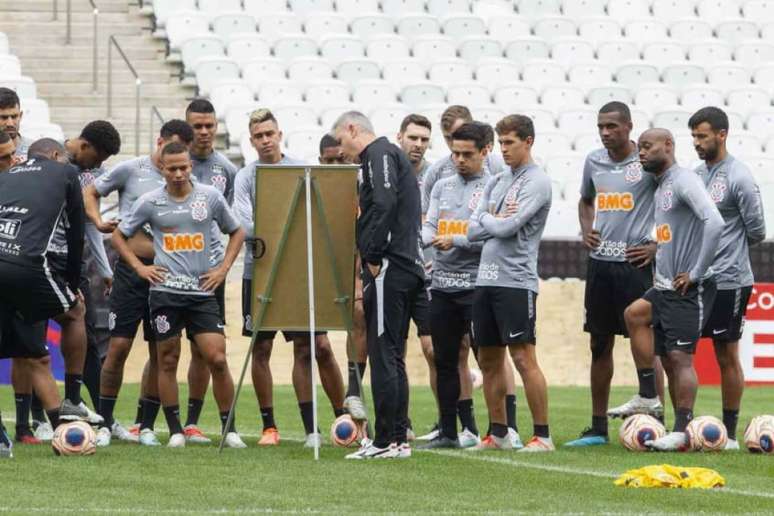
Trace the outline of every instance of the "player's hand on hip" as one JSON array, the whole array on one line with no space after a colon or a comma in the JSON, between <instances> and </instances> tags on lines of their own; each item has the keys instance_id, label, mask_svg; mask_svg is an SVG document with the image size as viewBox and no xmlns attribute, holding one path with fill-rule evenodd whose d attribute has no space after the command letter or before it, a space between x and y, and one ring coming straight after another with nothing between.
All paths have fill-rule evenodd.
<instances>
[{"instance_id":1,"label":"player's hand on hip","mask_svg":"<svg viewBox=\"0 0 774 516\"><path fill-rule=\"evenodd\" d=\"M367 266L372 276L372 277L376 278L379 274L381 270L381 266L379 265L375 265L368 263Z\"/></svg>"},{"instance_id":2,"label":"player's hand on hip","mask_svg":"<svg viewBox=\"0 0 774 516\"><path fill-rule=\"evenodd\" d=\"M164 281L167 270L165 268L155 265L143 265L137 269L137 274L143 279L154 285L161 283Z\"/></svg>"},{"instance_id":3,"label":"player's hand on hip","mask_svg":"<svg viewBox=\"0 0 774 516\"><path fill-rule=\"evenodd\" d=\"M597 249L601 244L601 240L599 231L593 229L583 235L583 242L586 247L591 250Z\"/></svg>"},{"instance_id":4,"label":"player's hand on hip","mask_svg":"<svg viewBox=\"0 0 774 516\"><path fill-rule=\"evenodd\" d=\"M657 244L654 242L646 244L630 247L626 249L625 254L627 261L631 264L641 268L645 267L651 264L656 256Z\"/></svg>"},{"instance_id":5,"label":"player's hand on hip","mask_svg":"<svg viewBox=\"0 0 774 516\"><path fill-rule=\"evenodd\" d=\"M673 286L676 291L682 295L685 295L688 290L694 283L691 281L689 273L685 272L684 273L680 273L674 278L673 282Z\"/></svg>"},{"instance_id":6,"label":"player's hand on hip","mask_svg":"<svg viewBox=\"0 0 774 516\"><path fill-rule=\"evenodd\" d=\"M206 291L213 291L226 280L228 270L223 267L219 267L212 269L200 277L201 284L201 288Z\"/></svg>"},{"instance_id":7,"label":"player's hand on hip","mask_svg":"<svg viewBox=\"0 0 774 516\"><path fill-rule=\"evenodd\" d=\"M97 229L102 233L110 234L119 226L119 221L115 219L113 219L106 221L102 221L98 224L96 224Z\"/></svg>"},{"instance_id":8,"label":"player's hand on hip","mask_svg":"<svg viewBox=\"0 0 774 516\"><path fill-rule=\"evenodd\" d=\"M450 235L446 235L442 236L437 236L433 238L432 244L436 249L443 250L447 250L453 248L453 237Z\"/></svg>"}]
</instances>

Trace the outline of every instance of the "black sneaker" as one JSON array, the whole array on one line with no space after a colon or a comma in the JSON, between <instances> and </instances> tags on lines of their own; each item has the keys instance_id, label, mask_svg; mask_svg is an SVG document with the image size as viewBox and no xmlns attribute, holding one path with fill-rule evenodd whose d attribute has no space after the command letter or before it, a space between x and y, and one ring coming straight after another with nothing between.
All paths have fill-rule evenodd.
<instances>
[{"instance_id":1,"label":"black sneaker","mask_svg":"<svg viewBox=\"0 0 774 516\"><path fill-rule=\"evenodd\" d=\"M443 449L459 449L460 445L458 439L452 439L444 435L440 435L426 443L421 445L416 448L420 450Z\"/></svg>"},{"instance_id":2,"label":"black sneaker","mask_svg":"<svg viewBox=\"0 0 774 516\"><path fill-rule=\"evenodd\" d=\"M579 438L564 444L567 447L583 447L605 445L609 443L609 439L607 434L604 434L595 429L588 427L581 434Z\"/></svg>"}]
</instances>

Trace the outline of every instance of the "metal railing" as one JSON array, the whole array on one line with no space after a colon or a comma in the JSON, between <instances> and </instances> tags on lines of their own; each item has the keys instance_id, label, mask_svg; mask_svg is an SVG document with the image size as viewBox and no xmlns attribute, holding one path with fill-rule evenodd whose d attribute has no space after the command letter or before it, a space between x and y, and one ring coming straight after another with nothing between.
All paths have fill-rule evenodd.
<instances>
[{"instance_id":1,"label":"metal railing","mask_svg":"<svg viewBox=\"0 0 774 516\"><path fill-rule=\"evenodd\" d=\"M158 120L162 126L165 122L165 120L155 105L150 108L149 121L149 154L153 153L155 146L155 139L154 118Z\"/></svg>"},{"instance_id":2,"label":"metal railing","mask_svg":"<svg viewBox=\"0 0 774 516\"><path fill-rule=\"evenodd\" d=\"M88 0L92 8L93 24L92 57L92 72L93 92L97 93L98 87L98 26L99 10L94 0ZM72 32L71 26L72 20L72 9L71 0L66 0L66 39L65 44L70 45L72 40L71 36ZM58 20L58 0L53 0L53 20Z\"/></svg>"},{"instance_id":3,"label":"metal railing","mask_svg":"<svg viewBox=\"0 0 774 516\"><path fill-rule=\"evenodd\" d=\"M120 46L114 35L110 35L108 41L107 83L107 116L109 119L112 115L112 89L113 85L112 64L112 49L115 48L134 77L135 79L135 155L140 156L140 102L142 81L137 72Z\"/></svg>"}]
</instances>

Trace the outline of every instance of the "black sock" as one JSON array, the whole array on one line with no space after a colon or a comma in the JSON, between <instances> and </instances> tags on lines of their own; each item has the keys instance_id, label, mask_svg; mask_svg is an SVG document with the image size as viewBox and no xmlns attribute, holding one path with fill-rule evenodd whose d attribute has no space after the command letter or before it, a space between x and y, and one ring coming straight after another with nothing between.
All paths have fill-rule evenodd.
<instances>
[{"instance_id":1,"label":"black sock","mask_svg":"<svg viewBox=\"0 0 774 516\"><path fill-rule=\"evenodd\" d=\"M339 409L334 408L333 410L334 414L334 417L337 418L345 414L346 414L346 410L342 408L337 408Z\"/></svg>"},{"instance_id":2,"label":"black sock","mask_svg":"<svg viewBox=\"0 0 774 516\"><path fill-rule=\"evenodd\" d=\"M347 397L352 396L361 396L361 386L358 380L358 371L361 382L362 381L366 368L366 363L357 363L349 361L348 364L348 385L346 395Z\"/></svg>"},{"instance_id":3,"label":"black sock","mask_svg":"<svg viewBox=\"0 0 774 516\"><path fill-rule=\"evenodd\" d=\"M60 414L59 407L55 409L45 411L49 421L50 421L52 428L55 429L59 426L60 421L59 420L59 412Z\"/></svg>"},{"instance_id":4,"label":"black sock","mask_svg":"<svg viewBox=\"0 0 774 516\"><path fill-rule=\"evenodd\" d=\"M533 424L533 435L539 437L546 438L550 438L549 429L549 425L541 425Z\"/></svg>"},{"instance_id":5,"label":"black sock","mask_svg":"<svg viewBox=\"0 0 774 516\"><path fill-rule=\"evenodd\" d=\"M222 431L226 426L229 414L229 411L223 411L225 412L220 412L221 427ZM236 432L235 419L235 414L229 426L228 432Z\"/></svg>"},{"instance_id":6,"label":"black sock","mask_svg":"<svg viewBox=\"0 0 774 516\"><path fill-rule=\"evenodd\" d=\"M22 434L31 434L29 422L30 411L31 407L32 395L28 394L15 393L14 398L15 398L16 414L16 431L17 435Z\"/></svg>"},{"instance_id":7,"label":"black sock","mask_svg":"<svg viewBox=\"0 0 774 516\"><path fill-rule=\"evenodd\" d=\"M606 436L608 435L608 420L606 416L592 416L592 430L598 434Z\"/></svg>"},{"instance_id":8,"label":"black sock","mask_svg":"<svg viewBox=\"0 0 774 516\"><path fill-rule=\"evenodd\" d=\"M637 369L637 373L639 384L639 396L646 398L657 398L655 372L653 368L644 368L642 369Z\"/></svg>"},{"instance_id":9,"label":"black sock","mask_svg":"<svg viewBox=\"0 0 774 516\"><path fill-rule=\"evenodd\" d=\"M508 427L505 425L497 423L490 423L491 431L491 435L500 438L505 438L508 434Z\"/></svg>"},{"instance_id":10,"label":"black sock","mask_svg":"<svg viewBox=\"0 0 774 516\"><path fill-rule=\"evenodd\" d=\"M465 400L459 400L457 404L457 409L461 425L463 429L467 429L478 436L479 432L475 420L475 415L473 409L473 399L467 399Z\"/></svg>"},{"instance_id":11,"label":"black sock","mask_svg":"<svg viewBox=\"0 0 774 516\"><path fill-rule=\"evenodd\" d=\"M516 420L516 394L510 394L505 397L506 418L508 427L518 431Z\"/></svg>"},{"instance_id":12,"label":"black sock","mask_svg":"<svg viewBox=\"0 0 774 516\"><path fill-rule=\"evenodd\" d=\"M163 409L169 430L170 436L174 434L183 433L183 430L180 422L179 415L179 405L174 405L172 406L164 406Z\"/></svg>"},{"instance_id":13,"label":"black sock","mask_svg":"<svg viewBox=\"0 0 774 516\"><path fill-rule=\"evenodd\" d=\"M185 426L193 425L197 425L203 405L203 400L199 399L189 398L188 405L188 411Z\"/></svg>"},{"instance_id":14,"label":"black sock","mask_svg":"<svg viewBox=\"0 0 774 516\"><path fill-rule=\"evenodd\" d=\"M152 430L154 429L156 419L161 405L161 400L157 397L148 396L144 401L143 406L143 412L140 424L140 429L148 428Z\"/></svg>"},{"instance_id":15,"label":"black sock","mask_svg":"<svg viewBox=\"0 0 774 516\"><path fill-rule=\"evenodd\" d=\"M46 414L43 409L41 400L37 396L33 391L32 398L31 408L32 414L32 419L39 422L44 423L46 420Z\"/></svg>"},{"instance_id":16,"label":"black sock","mask_svg":"<svg viewBox=\"0 0 774 516\"><path fill-rule=\"evenodd\" d=\"M102 424L108 428L111 428L114 422L113 413L117 398L115 397L100 396L99 413L103 418L105 422Z\"/></svg>"},{"instance_id":17,"label":"black sock","mask_svg":"<svg viewBox=\"0 0 774 516\"><path fill-rule=\"evenodd\" d=\"M274 418L273 407L261 407L260 409L262 420L264 430L271 428L276 428L276 424Z\"/></svg>"},{"instance_id":18,"label":"black sock","mask_svg":"<svg viewBox=\"0 0 774 516\"><path fill-rule=\"evenodd\" d=\"M69 401L75 405L79 405L81 402L81 397L80 393L82 382L82 374L67 374L66 372L64 381L65 385L65 396Z\"/></svg>"},{"instance_id":19,"label":"black sock","mask_svg":"<svg viewBox=\"0 0 774 516\"><path fill-rule=\"evenodd\" d=\"M687 425L693 418L693 410L688 408L677 408L675 415L676 419L673 428L673 432L684 432Z\"/></svg>"},{"instance_id":20,"label":"black sock","mask_svg":"<svg viewBox=\"0 0 774 516\"><path fill-rule=\"evenodd\" d=\"M304 428L307 435L313 433L314 433L313 418L313 405L311 401L307 402L299 402L298 404Z\"/></svg>"},{"instance_id":21,"label":"black sock","mask_svg":"<svg viewBox=\"0 0 774 516\"><path fill-rule=\"evenodd\" d=\"M143 415L145 408L145 398L139 397L137 401L136 415L134 423L137 424L142 424Z\"/></svg>"},{"instance_id":22,"label":"black sock","mask_svg":"<svg viewBox=\"0 0 774 516\"><path fill-rule=\"evenodd\" d=\"M739 414L739 410L729 410L723 409L723 423L727 430L728 438L731 439L736 440L736 434Z\"/></svg>"}]
</instances>

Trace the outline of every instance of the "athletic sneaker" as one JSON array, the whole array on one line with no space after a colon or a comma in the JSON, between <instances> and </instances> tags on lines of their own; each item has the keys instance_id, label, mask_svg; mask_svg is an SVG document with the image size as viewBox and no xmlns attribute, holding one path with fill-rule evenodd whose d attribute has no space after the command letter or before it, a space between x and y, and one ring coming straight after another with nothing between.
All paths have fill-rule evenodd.
<instances>
[{"instance_id":1,"label":"athletic sneaker","mask_svg":"<svg viewBox=\"0 0 774 516\"><path fill-rule=\"evenodd\" d=\"M500 438L491 434L487 436L477 445L467 449L472 451L495 450L512 450L512 444L508 436Z\"/></svg>"},{"instance_id":2,"label":"athletic sneaker","mask_svg":"<svg viewBox=\"0 0 774 516\"><path fill-rule=\"evenodd\" d=\"M184 427L183 432L185 436L188 443L197 444L209 444L213 441L205 435L199 428L198 426L192 424Z\"/></svg>"},{"instance_id":3,"label":"athletic sneaker","mask_svg":"<svg viewBox=\"0 0 774 516\"><path fill-rule=\"evenodd\" d=\"M89 415L87 410L79 405L75 405L67 399L63 399L60 408L59 419L65 421L88 421Z\"/></svg>"},{"instance_id":4,"label":"athletic sneaker","mask_svg":"<svg viewBox=\"0 0 774 516\"><path fill-rule=\"evenodd\" d=\"M687 438L685 432L671 432L658 439L645 442L645 445L657 451L685 451L687 444Z\"/></svg>"},{"instance_id":5,"label":"athletic sneaker","mask_svg":"<svg viewBox=\"0 0 774 516\"><path fill-rule=\"evenodd\" d=\"M110 429L103 426L98 429L96 437L96 447L106 447L111 444L111 440L112 434Z\"/></svg>"},{"instance_id":6,"label":"athletic sneaker","mask_svg":"<svg viewBox=\"0 0 774 516\"><path fill-rule=\"evenodd\" d=\"M145 446L160 446L161 444L153 430L149 428L145 428L141 430L139 437L139 444ZM174 435L179 435L178 433Z\"/></svg>"},{"instance_id":7,"label":"athletic sneaker","mask_svg":"<svg viewBox=\"0 0 774 516\"><path fill-rule=\"evenodd\" d=\"M511 449L521 450L524 446L517 431L515 429L508 427L508 437L511 443Z\"/></svg>"},{"instance_id":8,"label":"athletic sneaker","mask_svg":"<svg viewBox=\"0 0 774 516\"><path fill-rule=\"evenodd\" d=\"M111 428L112 436L117 438L122 441L129 442L138 443L140 435L139 425L137 425L137 431L136 433L123 427L116 419Z\"/></svg>"},{"instance_id":9,"label":"athletic sneaker","mask_svg":"<svg viewBox=\"0 0 774 516\"><path fill-rule=\"evenodd\" d=\"M518 450L520 454L521 453L531 453L544 452L555 451L555 447L551 438L550 437L546 438L543 437L533 436L522 449Z\"/></svg>"},{"instance_id":10,"label":"athletic sneaker","mask_svg":"<svg viewBox=\"0 0 774 516\"><path fill-rule=\"evenodd\" d=\"M412 442L416 440L417 440L416 434L415 433L411 427L408 427L406 431L406 439L408 442Z\"/></svg>"},{"instance_id":11,"label":"athletic sneaker","mask_svg":"<svg viewBox=\"0 0 774 516\"><path fill-rule=\"evenodd\" d=\"M347 459L359 460L370 459L382 459L397 458L399 453L398 447L394 444L392 444L385 448L380 448L375 446L369 442L368 445L361 446L361 448L357 451L349 454L344 457Z\"/></svg>"},{"instance_id":12,"label":"athletic sneaker","mask_svg":"<svg viewBox=\"0 0 774 516\"><path fill-rule=\"evenodd\" d=\"M343 403L343 407L350 415L354 420L367 420L368 416L362 399L358 396L347 396Z\"/></svg>"},{"instance_id":13,"label":"athletic sneaker","mask_svg":"<svg viewBox=\"0 0 774 516\"><path fill-rule=\"evenodd\" d=\"M35 437L30 433L26 433L18 434L15 437L15 441L20 444L31 445L35 445L42 444L43 441Z\"/></svg>"},{"instance_id":14,"label":"athletic sneaker","mask_svg":"<svg viewBox=\"0 0 774 516\"><path fill-rule=\"evenodd\" d=\"M317 432L307 434L305 439L304 446L306 448L313 448L322 446L322 435Z\"/></svg>"},{"instance_id":15,"label":"athletic sneaker","mask_svg":"<svg viewBox=\"0 0 774 516\"><path fill-rule=\"evenodd\" d=\"M280 444L280 434L276 428L272 427L273 428L267 428L262 431L262 436L258 442L258 445L263 446L276 446Z\"/></svg>"},{"instance_id":16,"label":"athletic sneaker","mask_svg":"<svg viewBox=\"0 0 774 516\"><path fill-rule=\"evenodd\" d=\"M140 430L141 430L140 425L140 423L134 423L129 427L125 430L129 433L139 438Z\"/></svg>"},{"instance_id":17,"label":"athletic sneaker","mask_svg":"<svg viewBox=\"0 0 774 516\"><path fill-rule=\"evenodd\" d=\"M184 448L186 443L184 434L180 433L176 433L171 435L168 442L167 447L172 448Z\"/></svg>"},{"instance_id":18,"label":"athletic sneaker","mask_svg":"<svg viewBox=\"0 0 774 516\"><path fill-rule=\"evenodd\" d=\"M53 438L53 429L50 423L46 422L41 422L33 421L34 436L42 441L51 441Z\"/></svg>"},{"instance_id":19,"label":"athletic sneaker","mask_svg":"<svg viewBox=\"0 0 774 516\"><path fill-rule=\"evenodd\" d=\"M100 415L93 411L82 401L78 406L79 408L87 413L87 417L86 422L92 425L99 425L104 423L104 418Z\"/></svg>"},{"instance_id":20,"label":"athletic sneaker","mask_svg":"<svg viewBox=\"0 0 774 516\"><path fill-rule=\"evenodd\" d=\"M240 436L237 432L228 432L225 439L224 445L229 448L240 449L247 448L247 445L243 441Z\"/></svg>"},{"instance_id":21,"label":"athletic sneaker","mask_svg":"<svg viewBox=\"0 0 774 516\"><path fill-rule=\"evenodd\" d=\"M452 439L444 435L440 435L434 439L416 447L419 450L446 449L457 449L461 448L460 440L462 435L458 436L458 439ZM470 434L473 435L475 438L475 434Z\"/></svg>"},{"instance_id":22,"label":"athletic sneaker","mask_svg":"<svg viewBox=\"0 0 774 516\"><path fill-rule=\"evenodd\" d=\"M481 441L480 437L476 434L466 428L462 428L464 429L459 433L458 438L459 448L469 448L478 445Z\"/></svg>"},{"instance_id":23,"label":"athletic sneaker","mask_svg":"<svg viewBox=\"0 0 774 516\"><path fill-rule=\"evenodd\" d=\"M738 440L734 439L728 439L726 446L725 445L725 450L728 451L740 450L740 446Z\"/></svg>"},{"instance_id":24,"label":"athletic sneaker","mask_svg":"<svg viewBox=\"0 0 774 516\"><path fill-rule=\"evenodd\" d=\"M644 398L637 394L624 404L607 411L607 415L612 418L625 418L637 414L647 414L659 418L663 416L664 409L658 397L654 398Z\"/></svg>"},{"instance_id":25,"label":"athletic sneaker","mask_svg":"<svg viewBox=\"0 0 774 516\"><path fill-rule=\"evenodd\" d=\"M0 423L0 458L13 458L13 444L10 439L8 435L4 426Z\"/></svg>"},{"instance_id":26,"label":"athletic sneaker","mask_svg":"<svg viewBox=\"0 0 774 516\"><path fill-rule=\"evenodd\" d=\"M409 443L402 443L399 445L397 445L397 453L396 458L404 459L412 457L412 451L411 447ZM394 444L390 446L395 446Z\"/></svg>"},{"instance_id":27,"label":"athletic sneaker","mask_svg":"<svg viewBox=\"0 0 774 516\"><path fill-rule=\"evenodd\" d=\"M580 435L580 437L574 440L565 443L564 447L583 447L605 445L609 443L608 435L602 435L596 430L588 426Z\"/></svg>"},{"instance_id":28,"label":"athletic sneaker","mask_svg":"<svg viewBox=\"0 0 774 516\"><path fill-rule=\"evenodd\" d=\"M422 441L430 441L436 438L440 435L440 428L437 423L432 427L431 431L424 435L418 437L415 439Z\"/></svg>"}]
</instances>

